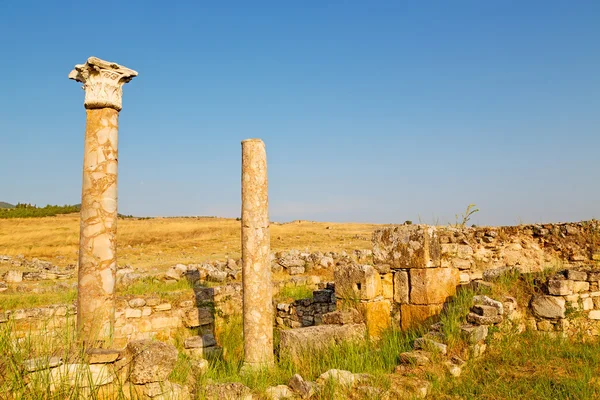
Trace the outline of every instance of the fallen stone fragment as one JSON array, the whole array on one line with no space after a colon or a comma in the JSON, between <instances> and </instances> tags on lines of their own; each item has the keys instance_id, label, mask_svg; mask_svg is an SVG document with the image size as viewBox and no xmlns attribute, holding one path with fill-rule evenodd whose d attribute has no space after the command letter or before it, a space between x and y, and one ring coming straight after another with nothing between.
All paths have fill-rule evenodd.
<instances>
[{"instance_id":1,"label":"fallen stone fragment","mask_svg":"<svg viewBox=\"0 0 600 400\"><path fill-rule=\"evenodd\" d=\"M447 345L440 343L430 339L424 338L417 338L414 342L414 346L415 350L423 350L436 351L441 353L445 355L447 352Z\"/></svg>"},{"instance_id":2,"label":"fallen stone fragment","mask_svg":"<svg viewBox=\"0 0 600 400\"><path fill-rule=\"evenodd\" d=\"M404 352L399 355L399 362L402 364L414 365L419 366L423 366L429 364L431 361L430 356L431 358L431 353L421 350L413 350L415 351Z\"/></svg>"},{"instance_id":3,"label":"fallen stone fragment","mask_svg":"<svg viewBox=\"0 0 600 400\"><path fill-rule=\"evenodd\" d=\"M502 322L503 318L501 315L497 315L493 317L486 317L470 312L467 316L467 322L477 325L492 325L497 324Z\"/></svg>"},{"instance_id":4,"label":"fallen stone fragment","mask_svg":"<svg viewBox=\"0 0 600 400\"><path fill-rule=\"evenodd\" d=\"M327 384L327 382L332 381L336 385L343 386L349 388L353 386L355 382L355 377L353 373L349 371L334 369L332 369L320 375L317 380L317 384L323 386Z\"/></svg>"},{"instance_id":5,"label":"fallen stone fragment","mask_svg":"<svg viewBox=\"0 0 600 400\"><path fill-rule=\"evenodd\" d=\"M317 385L314 383L305 381L299 374L295 374L289 379L288 385L291 389L303 399L308 399L316 393L317 389Z\"/></svg>"}]
</instances>

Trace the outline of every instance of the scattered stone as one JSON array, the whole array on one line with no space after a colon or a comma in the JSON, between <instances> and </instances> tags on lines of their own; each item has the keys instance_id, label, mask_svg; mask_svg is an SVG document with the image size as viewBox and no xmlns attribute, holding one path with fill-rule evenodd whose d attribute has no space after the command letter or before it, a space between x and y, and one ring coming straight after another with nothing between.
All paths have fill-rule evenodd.
<instances>
[{"instance_id":1,"label":"scattered stone","mask_svg":"<svg viewBox=\"0 0 600 400\"><path fill-rule=\"evenodd\" d=\"M320 375L317 380L317 384L321 386L325 385L330 381L337 385L346 387L350 388L354 385L355 381L355 377L353 373L349 371L334 369L332 369Z\"/></svg>"},{"instance_id":2,"label":"scattered stone","mask_svg":"<svg viewBox=\"0 0 600 400\"><path fill-rule=\"evenodd\" d=\"M462 368L459 366L455 364L450 361L445 361L444 364L450 374L454 377L460 377L460 376L462 372Z\"/></svg>"},{"instance_id":3,"label":"scattered stone","mask_svg":"<svg viewBox=\"0 0 600 400\"><path fill-rule=\"evenodd\" d=\"M504 308L502 303L487 296L483 295L477 295L472 298L475 305L486 305L494 307L496 307L499 315L503 315L504 313Z\"/></svg>"},{"instance_id":4,"label":"scattered stone","mask_svg":"<svg viewBox=\"0 0 600 400\"><path fill-rule=\"evenodd\" d=\"M465 324L460 327L462 335L463 335L468 343L473 344L480 342L486 339L488 335L488 329L487 325L477 325Z\"/></svg>"},{"instance_id":5,"label":"scattered stone","mask_svg":"<svg viewBox=\"0 0 600 400\"><path fill-rule=\"evenodd\" d=\"M307 399L314 395L317 391L317 387L315 383L305 381L299 374L295 374L289 379L288 385L291 389L303 399Z\"/></svg>"},{"instance_id":6,"label":"scattered stone","mask_svg":"<svg viewBox=\"0 0 600 400\"><path fill-rule=\"evenodd\" d=\"M438 342L431 339L423 338L416 338L413 345L416 350L421 350L436 351L442 354L447 354L447 345Z\"/></svg>"},{"instance_id":7,"label":"scattered stone","mask_svg":"<svg viewBox=\"0 0 600 400\"><path fill-rule=\"evenodd\" d=\"M87 362L90 364L101 364L112 363L116 361L119 356L120 352L119 350L109 349L101 349L89 349L86 351L87 357Z\"/></svg>"},{"instance_id":8,"label":"scattered stone","mask_svg":"<svg viewBox=\"0 0 600 400\"><path fill-rule=\"evenodd\" d=\"M494 317L498 315L498 309L495 307L483 305L476 305L471 308L474 313L484 317Z\"/></svg>"},{"instance_id":9,"label":"scattered stone","mask_svg":"<svg viewBox=\"0 0 600 400\"><path fill-rule=\"evenodd\" d=\"M478 343L469 346L469 351L471 355L473 358L477 358L483 355L486 351L487 347L485 343Z\"/></svg>"},{"instance_id":10,"label":"scattered stone","mask_svg":"<svg viewBox=\"0 0 600 400\"><path fill-rule=\"evenodd\" d=\"M277 400L292 399L295 397L292 391L288 386L284 385L277 385L279 386L270 387L265 390L265 395L267 400Z\"/></svg>"},{"instance_id":11,"label":"scattered stone","mask_svg":"<svg viewBox=\"0 0 600 400\"><path fill-rule=\"evenodd\" d=\"M423 366L429 364L431 361L430 356L431 358L431 353L421 350L413 350L415 351L404 352L399 355L399 362L402 364L414 365L419 366Z\"/></svg>"},{"instance_id":12,"label":"scattered stone","mask_svg":"<svg viewBox=\"0 0 600 400\"><path fill-rule=\"evenodd\" d=\"M502 322L503 318L502 316L498 315L491 317L486 317L470 312L467 316L467 322L477 325L490 325L497 324Z\"/></svg>"},{"instance_id":13,"label":"scattered stone","mask_svg":"<svg viewBox=\"0 0 600 400\"><path fill-rule=\"evenodd\" d=\"M253 400L253 397L249 388L241 383L235 382L236 383L213 384L209 384L205 386L203 395L206 400Z\"/></svg>"},{"instance_id":14,"label":"scattered stone","mask_svg":"<svg viewBox=\"0 0 600 400\"><path fill-rule=\"evenodd\" d=\"M542 318L564 318L566 309L565 308L565 301L563 298L559 297L540 295L534 297L531 303L531 308L535 315Z\"/></svg>"},{"instance_id":15,"label":"scattered stone","mask_svg":"<svg viewBox=\"0 0 600 400\"><path fill-rule=\"evenodd\" d=\"M426 398L431 388L431 383L425 380L413 377L409 377L396 374L389 375L390 379L389 398L392 399L410 399L419 398L423 399Z\"/></svg>"}]
</instances>

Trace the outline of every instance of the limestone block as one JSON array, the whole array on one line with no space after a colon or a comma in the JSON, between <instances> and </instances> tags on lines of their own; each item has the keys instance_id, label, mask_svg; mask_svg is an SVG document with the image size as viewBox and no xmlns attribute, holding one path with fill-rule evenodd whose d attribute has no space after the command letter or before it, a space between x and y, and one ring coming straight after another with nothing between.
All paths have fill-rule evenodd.
<instances>
[{"instance_id":1,"label":"limestone block","mask_svg":"<svg viewBox=\"0 0 600 400\"><path fill-rule=\"evenodd\" d=\"M573 292L573 281L569 280L559 279L552 279L548 281L548 290L549 294L554 295L571 295Z\"/></svg>"},{"instance_id":2,"label":"limestone block","mask_svg":"<svg viewBox=\"0 0 600 400\"><path fill-rule=\"evenodd\" d=\"M334 279L336 283L336 288L335 293L338 298L346 299L369 300L374 299L381 294L381 281L379 273L371 265L344 264L335 266Z\"/></svg>"},{"instance_id":3,"label":"limestone block","mask_svg":"<svg viewBox=\"0 0 600 400\"><path fill-rule=\"evenodd\" d=\"M295 374L289 379L288 385L291 389L303 399L307 399L310 398L317 392L318 388L314 382L308 382L303 379L301 375Z\"/></svg>"},{"instance_id":4,"label":"limestone block","mask_svg":"<svg viewBox=\"0 0 600 400\"><path fill-rule=\"evenodd\" d=\"M128 302L129 307L134 308L138 308L142 307L146 305L146 301L142 298L134 298Z\"/></svg>"},{"instance_id":5,"label":"limestone block","mask_svg":"<svg viewBox=\"0 0 600 400\"><path fill-rule=\"evenodd\" d=\"M443 304L416 305L414 304L402 304L400 309L401 313L401 328L404 330L420 325L428 319L439 314L443 308Z\"/></svg>"},{"instance_id":6,"label":"limestone block","mask_svg":"<svg viewBox=\"0 0 600 400\"><path fill-rule=\"evenodd\" d=\"M408 272L404 271L394 271L394 300L396 303L405 304L409 302L409 290L410 284L409 286Z\"/></svg>"},{"instance_id":7,"label":"limestone block","mask_svg":"<svg viewBox=\"0 0 600 400\"><path fill-rule=\"evenodd\" d=\"M87 357L87 362L90 364L101 364L112 363L117 360L120 353L118 350L110 349L89 349L86 351Z\"/></svg>"},{"instance_id":8,"label":"limestone block","mask_svg":"<svg viewBox=\"0 0 600 400\"><path fill-rule=\"evenodd\" d=\"M324 348L332 344L339 343L344 341L365 340L366 326L363 324L348 324L346 325L321 325L280 331L280 354L294 357L303 354L309 353L312 351Z\"/></svg>"},{"instance_id":9,"label":"limestone block","mask_svg":"<svg viewBox=\"0 0 600 400\"><path fill-rule=\"evenodd\" d=\"M173 369L176 363L178 355L177 349L173 346L159 341L143 340L129 342L127 346L127 355L124 359L131 360L129 379L133 384L142 384L165 381Z\"/></svg>"},{"instance_id":10,"label":"limestone block","mask_svg":"<svg viewBox=\"0 0 600 400\"><path fill-rule=\"evenodd\" d=\"M473 344L478 343L486 339L488 335L488 326L484 325L479 325L465 324L460 327L461 333L466 340L469 344Z\"/></svg>"},{"instance_id":11,"label":"limestone block","mask_svg":"<svg viewBox=\"0 0 600 400\"><path fill-rule=\"evenodd\" d=\"M4 275L4 280L9 283L18 283L23 281L23 272L21 271L14 270L10 270Z\"/></svg>"},{"instance_id":12,"label":"limestone block","mask_svg":"<svg viewBox=\"0 0 600 400\"><path fill-rule=\"evenodd\" d=\"M414 340L414 346L415 350L426 350L431 351L438 352L442 354L447 354L447 345L436 341L431 339L421 337Z\"/></svg>"},{"instance_id":13,"label":"limestone block","mask_svg":"<svg viewBox=\"0 0 600 400\"><path fill-rule=\"evenodd\" d=\"M356 309L352 308L342 309L327 313L322 316L322 320L323 324L337 324L341 325L348 324L355 324L363 322L363 318L361 314Z\"/></svg>"},{"instance_id":14,"label":"limestone block","mask_svg":"<svg viewBox=\"0 0 600 400\"><path fill-rule=\"evenodd\" d=\"M594 307L594 303L592 298L590 297L583 299L582 303L582 307L583 311L587 311L593 309Z\"/></svg>"},{"instance_id":15,"label":"limestone block","mask_svg":"<svg viewBox=\"0 0 600 400\"><path fill-rule=\"evenodd\" d=\"M186 310L183 313L184 317L183 318L184 325L189 328L199 327L199 326L211 324L214 320L213 314L211 309L206 307L202 307L200 308L194 308Z\"/></svg>"},{"instance_id":16,"label":"limestone block","mask_svg":"<svg viewBox=\"0 0 600 400\"><path fill-rule=\"evenodd\" d=\"M419 366L423 366L431 363L431 353L421 350L412 350L414 351L404 352L399 355L399 362L402 364L414 365Z\"/></svg>"},{"instance_id":17,"label":"limestone block","mask_svg":"<svg viewBox=\"0 0 600 400\"><path fill-rule=\"evenodd\" d=\"M568 270L567 273L567 278L571 280L578 281L586 281L587 279L587 273L583 271L572 270Z\"/></svg>"},{"instance_id":18,"label":"limestone block","mask_svg":"<svg viewBox=\"0 0 600 400\"><path fill-rule=\"evenodd\" d=\"M364 316L368 334L372 338L379 338L383 331L389 327L391 323L391 304L389 300L384 300L372 302L362 303L358 306Z\"/></svg>"},{"instance_id":19,"label":"limestone block","mask_svg":"<svg viewBox=\"0 0 600 400\"><path fill-rule=\"evenodd\" d=\"M477 325L491 325L501 323L503 319L503 317L499 315L491 316L484 316L477 314L471 311L467 316L467 322Z\"/></svg>"},{"instance_id":20,"label":"limestone block","mask_svg":"<svg viewBox=\"0 0 600 400\"><path fill-rule=\"evenodd\" d=\"M497 308L491 306L483 305L476 305L472 307L472 311L476 314L486 317L493 317L498 315L498 311Z\"/></svg>"},{"instance_id":21,"label":"limestone block","mask_svg":"<svg viewBox=\"0 0 600 400\"><path fill-rule=\"evenodd\" d=\"M535 315L542 318L564 318L565 314L565 300L560 297L540 295L534 297L531 303L531 308Z\"/></svg>"},{"instance_id":22,"label":"limestone block","mask_svg":"<svg viewBox=\"0 0 600 400\"><path fill-rule=\"evenodd\" d=\"M589 312L588 317L589 319L596 320L600 320L600 310L593 310Z\"/></svg>"},{"instance_id":23,"label":"limestone block","mask_svg":"<svg viewBox=\"0 0 600 400\"><path fill-rule=\"evenodd\" d=\"M444 303L448 297L453 296L456 292L456 288L460 282L460 275L457 269L451 268L414 268L409 271L410 281L410 304L429 304Z\"/></svg>"},{"instance_id":24,"label":"limestone block","mask_svg":"<svg viewBox=\"0 0 600 400\"><path fill-rule=\"evenodd\" d=\"M373 235L373 257L375 263L388 264L394 268L433 268L441 266L441 246L436 228L424 225L403 225L399 226L386 228L375 231Z\"/></svg>"},{"instance_id":25,"label":"limestone block","mask_svg":"<svg viewBox=\"0 0 600 400\"><path fill-rule=\"evenodd\" d=\"M580 281L573 281L572 286L574 294L575 293L579 293L589 291L590 284L588 283L590 282Z\"/></svg>"},{"instance_id":26,"label":"limestone block","mask_svg":"<svg viewBox=\"0 0 600 400\"><path fill-rule=\"evenodd\" d=\"M394 274L390 273L385 274L381 275L381 293L384 299L390 299L390 300L394 298Z\"/></svg>"},{"instance_id":27,"label":"limestone block","mask_svg":"<svg viewBox=\"0 0 600 400\"><path fill-rule=\"evenodd\" d=\"M125 317L128 318L140 318L142 315L142 310L138 309L128 308L125 311Z\"/></svg>"},{"instance_id":28,"label":"limestone block","mask_svg":"<svg viewBox=\"0 0 600 400\"><path fill-rule=\"evenodd\" d=\"M265 390L265 398L268 400L276 400L293 399L295 396L291 389L286 385L279 385L275 386L269 387Z\"/></svg>"}]
</instances>

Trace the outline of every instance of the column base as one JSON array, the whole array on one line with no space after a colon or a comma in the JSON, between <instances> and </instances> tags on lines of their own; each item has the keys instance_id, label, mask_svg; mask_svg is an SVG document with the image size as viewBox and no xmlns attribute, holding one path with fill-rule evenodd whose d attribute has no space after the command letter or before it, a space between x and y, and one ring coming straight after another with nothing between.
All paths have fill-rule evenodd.
<instances>
[{"instance_id":1,"label":"column base","mask_svg":"<svg viewBox=\"0 0 600 400\"><path fill-rule=\"evenodd\" d=\"M240 374L244 375L246 374L253 373L259 371L266 371L271 369L274 368L274 361L270 361L272 362L252 363L248 362L244 362L240 370Z\"/></svg>"}]
</instances>

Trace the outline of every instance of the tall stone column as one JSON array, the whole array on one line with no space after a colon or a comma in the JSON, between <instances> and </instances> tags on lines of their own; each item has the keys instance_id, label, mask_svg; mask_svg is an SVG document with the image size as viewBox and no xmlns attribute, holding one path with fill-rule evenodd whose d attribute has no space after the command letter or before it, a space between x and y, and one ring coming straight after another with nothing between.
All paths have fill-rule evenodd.
<instances>
[{"instance_id":1,"label":"tall stone column","mask_svg":"<svg viewBox=\"0 0 600 400\"><path fill-rule=\"evenodd\" d=\"M114 63L90 57L85 64L76 65L69 78L82 83L85 94L84 104L87 114L85 139L80 226L79 266L78 271L78 303L77 326L81 338L87 342L97 345L111 345L115 313L114 293L117 262L116 258L117 208L118 127L118 116L122 106L122 86L137 76L137 72Z\"/></svg>"},{"instance_id":2,"label":"tall stone column","mask_svg":"<svg viewBox=\"0 0 600 400\"><path fill-rule=\"evenodd\" d=\"M243 323L244 345L244 369L268 367L274 363L273 346L273 318L272 289L270 259L270 241L268 207L268 183L265 144L259 139L249 139L242 141L242 235L243 287Z\"/></svg>"}]
</instances>

